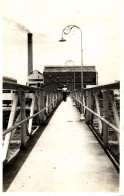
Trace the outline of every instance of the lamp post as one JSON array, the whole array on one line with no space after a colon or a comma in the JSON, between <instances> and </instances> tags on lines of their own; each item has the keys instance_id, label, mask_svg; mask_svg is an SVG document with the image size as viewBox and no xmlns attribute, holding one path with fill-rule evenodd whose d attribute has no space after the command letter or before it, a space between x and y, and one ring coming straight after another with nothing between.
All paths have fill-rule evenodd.
<instances>
[{"instance_id":1,"label":"lamp post","mask_svg":"<svg viewBox=\"0 0 124 196\"><path fill-rule=\"evenodd\" d=\"M83 55L82 40L82 31L78 26L74 25L69 25L65 27L62 32L62 38L58 41L60 42L64 42L67 40L63 38L63 34L68 35L71 31L73 28L78 28L76 29L80 30L81 36L81 100L82 104L81 109L81 114L80 119L81 121L85 120L84 116L83 101L84 90L83 83Z\"/></svg>"},{"instance_id":2,"label":"lamp post","mask_svg":"<svg viewBox=\"0 0 124 196\"><path fill-rule=\"evenodd\" d=\"M70 60L67 60L65 63L65 65L69 65L67 64L72 63L74 67L74 78L73 91L75 91L75 65L74 61Z\"/></svg>"}]
</instances>

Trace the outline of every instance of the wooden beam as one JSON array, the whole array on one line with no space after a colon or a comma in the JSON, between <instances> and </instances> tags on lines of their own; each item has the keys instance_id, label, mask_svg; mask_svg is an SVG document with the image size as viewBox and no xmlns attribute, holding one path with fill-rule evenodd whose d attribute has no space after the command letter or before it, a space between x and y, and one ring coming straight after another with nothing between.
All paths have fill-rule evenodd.
<instances>
[{"instance_id":1,"label":"wooden beam","mask_svg":"<svg viewBox=\"0 0 124 196\"><path fill-rule=\"evenodd\" d=\"M31 117L34 113L35 103L35 93L33 93L32 97L32 101L30 111L30 115ZM29 121L28 126L28 133L31 134L32 128L33 119L32 117Z\"/></svg>"},{"instance_id":2,"label":"wooden beam","mask_svg":"<svg viewBox=\"0 0 124 196\"><path fill-rule=\"evenodd\" d=\"M109 118L109 105L110 95L110 91L103 91L103 118L105 118L108 122ZM108 130L108 126L104 121L103 124L103 145L106 149L108 145L108 138L109 134Z\"/></svg>"},{"instance_id":3,"label":"wooden beam","mask_svg":"<svg viewBox=\"0 0 124 196\"><path fill-rule=\"evenodd\" d=\"M95 95L95 100L97 113L100 117L101 116L100 107L98 96L97 92ZM98 119L99 131L101 135L102 133L102 123L100 119Z\"/></svg>"},{"instance_id":4,"label":"wooden beam","mask_svg":"<svg viewBox=\"0 0 124 196\"><path fill-rule=\"evenodd\" d=\"M91 109L92 107L92 102L91 91L86 91L86 103L87 107ZM92 113L88 110L86 110L86 113L85 118L86 122L90 124L91 122Z\"/></svg>"},{"instance_id":5,"label":"wooden beam","mask_svg":"<svg viewBox=\"0 0 124 196\"><path fill-rule=\"evenodd\" d=\"M13 126L16 112L16 110L18 102L18 95L16 92L13 97L13 102L10 115L9 118L7 129ZM10 142L11 136L11 132L7 133L9 134L6 134L3 147L2 150L2 160L5 161L8 155L9 144Z\"/></svg>"},{"instance_id":6,"label":"wooden beam","mask_svg":"<svg viewBox=\"0 0 124 196\"><path fill-rule=\"evenodd\" d=\"M118 111L116 103L114 96L114 92L112 91L110 91L110 99L112 107L114 119L115 124L119 129L120 127L120 121L118 113ZM120 144L120 135L117 135L119 146Z\"/></svg>"},{"instance_id":7,"label":"wooden beam","mask_svg":"<svg viewBox=\"0 0 124 196\"><path fill-rule=\"evenodd\" d=\"M117 108L116 103L114 96L114 92L112 90L110 93L110 99L112 107L114 118L115 124L119 129L120 125L120 122Z\"/></svg>"},{"instance_id":8,"label":"wooden beam","mask_svg":"<svg viewBox=\"0 0 124 196\"><path fill-rule=\"evenodd\" d=\"M22 91L20 93L20 101L21 109L20 107L21 111L21 120L25 119L26 118L26 114L25 99L25 93L26 92ZM26 128L27 130L26 122L23 122L21 125L21 147L25 147L26 145L27 138L27 134L25 133L27 133Z\"/></svg>"},{"instance_id":9,"label":"wooden beam","mask_svg":"<svg viewBox=\"0 0 124 196\"><path fill-rule=\"evenodd\" d=\"M47 116L49 112L48 107L49 102L48 101L48 93L46 93L46 114Z\"/></svg>"}]
</instances>

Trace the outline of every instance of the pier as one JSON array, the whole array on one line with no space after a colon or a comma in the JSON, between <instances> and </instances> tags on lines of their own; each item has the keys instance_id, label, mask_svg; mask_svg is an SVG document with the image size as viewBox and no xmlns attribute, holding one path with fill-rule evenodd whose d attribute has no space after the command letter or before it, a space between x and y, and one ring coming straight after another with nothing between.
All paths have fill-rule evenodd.
<instances>
[{"instance_id":1,"label":"pier","mask_svg":"<svg viewBox=\"0 0 124 196\"><path fill-rule=\"evenodd\" d=\"M84 104L83 102L85 121L80 121L80 112L82 105L80 91L72 92L67 99L67 103L62 101L62 95L60 91L52 92L43 90L40 88L30 87L9 82L3 82L3 90L8 89L13 90L14 95L10 113L8 126L6 130L3 131L4 142L3 147L3 159L4 167L3 186L4 192L119 192L119 132L119 96L118 98L114 90L119 91L119 82L111 84L89 88L85 89ZM13 139L15 132L20 132L20 138ZM14 142L19 148L12 154ZM31 139L36 136L37 138L35 142ZM35 119L37 115L37 120Z\"/></svg>"}]
</instances>

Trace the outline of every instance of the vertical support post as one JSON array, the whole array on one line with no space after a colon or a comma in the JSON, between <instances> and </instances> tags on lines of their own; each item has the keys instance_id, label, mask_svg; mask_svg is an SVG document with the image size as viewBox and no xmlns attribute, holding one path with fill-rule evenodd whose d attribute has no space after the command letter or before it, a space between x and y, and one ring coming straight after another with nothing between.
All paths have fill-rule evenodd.
<instances>
[{"instance_id":1,"label":"vertical support post","mask_svg":"<svg viewBox=\"0 0 124 196\"><path fill-rule=\"evenodd\" d=\"M27 137L26 130L26 122L25 122L21 124L21 147L25 147L26 146L26 142L27 138L25 137ZM25 105L25 93L23 90L21 93L21 98L20 96L21 100L21 104L20 102L21 106L21 120L24 120L26 117L26 112L25 108L26 110Z\"/></svg>"},{"instance_id":2,"label":"vertical support post","mask_svg":"<svg viewBox=\"0 0 124 196\"><path fill-rule=\"evenodd\" d=\"M18 102L18 95L16 92L13 97L13 102L10 115L8 124L7 129L13 126L14 121L16 112L16 110ZM5 161L8 156L8 152L11 135L11 132L10 132L6 134L3 147L2 150L2 160Z\"/></svg>"},{"instance_id":3,"label":"vertical support post","mask_svg":"<svg viewBox=\"0 0 124 196\"><path fill-rule=\"evenodd\" d=\"M120 122L118 114L118 112L115 100L113 91L111 91L110 101L111 101L112 108L114 117L115 124L119 129L120 125Z\"/></svg>"},{"instance_id":4,"label":"vertical support post","mask_svg":"<svg viewBox=\"0 0 124 196\"><path fill-rule=\"evenodd\" d=\"M49 92L49 105L50 103L49 110L50 114L52 110L52 104L50 104L52 100L52 94L53 93Z\"/></svg>"},{"instance_id":5,"label":"vertical support post","mask_svg":"<svg viewBox=\"0 0 124 196\"><path fill-rule=\"evenodd\" d=\"M76 96L77 100L80 100L79 93L77 90ZM77 108L79 108L79 102L77 102Z\"/></svg>"},{"instance_id":6,"label":"vertical support post","mask_svg":"<svg viewBox=\"0 0 124 196\"><path fill-rule=\"evenodd\" d=\"M48 93L47 91L46 98L46 114L47 116L49 112L48 111Z\"/></svg>"},{"instance_id":7,"label":"vertical support post","mask_svg":"<svg viewBox=\"0 0 124 196\"><path fill-rule=\"evenodd\" d=\"M96 107L97 113L100 117L101 114L100 113L100 107L99 103L98 94L95 94ZM99 129L100 134L102 134L102 123L100 119L98 117L98 121Z\"/></svg>"},{"instance_id":8,"label":"vertical support post","mask_svg":"<svg viewBox=\"0 0 124 196\"><path fill-rule=\"evenodd\" d=\"M82 40L82 32L80 28L79 27L81 34L81 100L82 104L80 109L81 111L80 121L84 121L85 120L84 115L84 105L83 107L84 101L84 88L83 81L84 83L83 74L83 53Z\"/></svg>"},{"instance_id":9,"label":"vertical support post","mask_svg":"<svg viewBox=\"0 0 124 196\"><path fill-rule=\"evenodd\" d=\"M83 116L84 116L84 107L79 103L80 112L82 112L83 112ZM83 94L82 96L81 92L79 92L79 99L81 102L82 104L83 102ZM83 110L82 111L82 109L83 109ZM80 120L81 120L81 119L80 118ZM82 114L82 113L81 113L81 114Z\"/></svg>"},{"instance_id":10,"label":"vertical support post","mask_svg":"<svg viewBox=\"0 0 124 196\"><path fill-rule=\"evenodd\" d=\"M48 94L48 106L49 104L48 109L49 113L48 111L49 115L51 111L50 110L51 105L49 105L50 103L50 91Z\"/></svg>"},{"instance_id":11,"label":"vertical support post","mask_svg":"<svg viewBox=\"0 0 124 196\"><path fill-rule=\"evenodd\" d=\"M55 92L53 92L52 95L52 101L53 101L52 106L53 110L55 107L55 101L54 103L55 97Z\"/></svg>"},{"instance_id":12,"label":"vertical support post","mask_svg":"<svg viewBox=\"0 0 124 196\"><path fill-rule=\"evenodd\" d=\"M88 108L92 109L92 102L91 91L86 91L86 103ZM91 123L92 115L92 113L88 110L86 110L86 115L85 119L86 117L86 121L89 125Z\"/></svg>"},{"instance_id":13,"label":"vertical support post","mask_svg":"<svg viewBox=\"0 0 124 196\"><path fill-rule=\"evenodd\" d=\"M91 91L91 108L94 112L95 110L95 92L93 91ZM90 119L90 123L93 124L93 120L94 116L91 112L90 115L91 116Z\"/></svg>"},{"instance_id":14,"label":"vertical support post","mask_svg":"<svg viewBox=\"0 0 124 196\"><path fill-rule=\"evenodd\" d=\"M110 99L112 107L112 109L114 117L115 124L119 129L120 125L120 122L118 112L117 107L114 96L114 92L112 90L110 93ZM120 145L120 138L118 134L117 136L119 145Z\"/></svg>"},{"instance_id":15,"label":"vertical support post","mask_svg":"<svg viewBox=\"0 0 124 196\"><path fill-rule=\"evenodd\" d=\"M56 98L55 105L56 107L57 105L57 101L58 95L56 91L55 96L55 100Z\"/></svg>"},{"instance_id":16,"label":"vertical support post","mask_svg":"<svg viewBox=\"0 0 124 196\"><path fill-rule=\"evenodd\" d=\"M107 120L109 120L109 99L110 95L109 91L103 91L103 117ZM108 125L107 124L103 122L103 145L106 149L108 145L108 135L109 137L108 129Z\"/></svg>"},{"instance_id":17,"label":"vertical support post","mask_svg":"<svg viewBox=\"0 0 124 196\"><path fill-rule=\"evenodd\" d=\"M38 113L41 109L41 92L36 92L36 98L35 96L36 101L36 105ZM40 112L38 116L39 116L38 122L41 123L41 113Z\"/></svg>"},{"instance_id":18,"label":"vertical support post","mask_svg":"<svg viewBox=\"0 0 124 196\"><path fill-rule=\"evenodd\" d=\"M73 106L76 106L75 99L73 97ZM73 95L75 98L75 85L74 87Z\"/></svg>"},{"instance_id":19,"label":"vertical support post","mask_svg":"<svg viewBox=\"0 0 124 196\"><path fill-rule=\"evenodd\" d=\"M35 93L34 91L32 98L32 100L30 112L30 116L32 116L34 114L35 100ZM32 117L29 121L28 128L28 133L31 134L32 128L33 119Z\"/></svg>"},{"instance_id":20,"label":"vertical support post","mask_svg":"<svg viewBox=\"0 0 124 196\"><path fill-rule=\"evenodd\" d=\"M56 100L55 102L56 96L56 90L54 93L54 109L56 106Z\"/></svg>"},{"instance_id":21,"label":"vertical support post","mask_svg":"<svg viewBox=\"0 0 124 196\"><path fill-rule=\"evenodd\" d=\"M45 108L45 91L41 91L40 94L40 98L41 104L40 102L41 106L41 109ZM44 121L46 119L45 115L45 111L44 110L41 114L41 121Z\"/></svg>"}]
</instances>

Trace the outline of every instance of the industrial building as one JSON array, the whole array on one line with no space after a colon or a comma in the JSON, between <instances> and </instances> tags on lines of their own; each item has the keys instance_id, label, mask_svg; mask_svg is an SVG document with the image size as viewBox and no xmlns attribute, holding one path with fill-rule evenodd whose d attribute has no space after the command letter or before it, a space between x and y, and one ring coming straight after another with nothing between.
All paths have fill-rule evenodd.
<instances>
[{"instance_id":1,"label":"industrial building","mask_svg":"<svg viewBox=\"0 0 124 196\"><path fill-rule=\"evenodd\" d=\"M64 85L66 84L68 89L71 90L73 90L75 85L75 89L80 89L81 87L81 66L66 66L58 65L56 66L44 66L43 74L44 78L44 84L46 84L52 80L61 84ZM87 84L88 85L94 85L98 84L98 74L95 68L95 66L83 66L83 84L85 88Z\"/></svg>"},{"instance_id":2,"label":"industrial building","mask_svg":"<svg viewBox=\"0 0 124 196\"><path fill-rule=\"evenodd\" d=\"M43 81L43 74L38 71L39 70L34 70L34 72L33 70L29 76L28 74L28 80L27 84L28 86L41 87L42 86L44 82Z\"/></svg>"}]
</instances>

